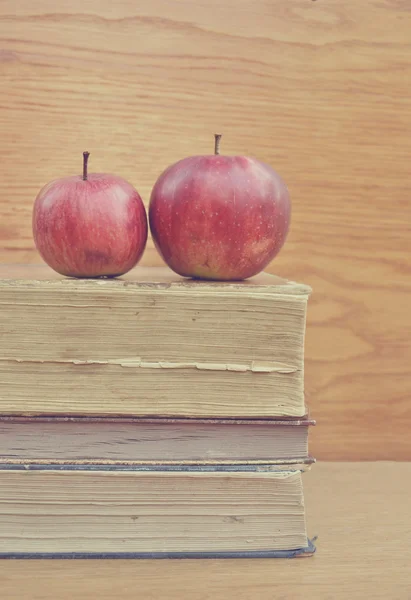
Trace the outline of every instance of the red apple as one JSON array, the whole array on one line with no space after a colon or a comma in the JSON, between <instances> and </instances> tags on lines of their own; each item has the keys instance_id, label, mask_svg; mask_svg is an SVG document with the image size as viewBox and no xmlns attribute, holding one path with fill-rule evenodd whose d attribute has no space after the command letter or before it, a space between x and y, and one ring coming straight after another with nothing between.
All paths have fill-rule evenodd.
<instances>
[{"instance_id":1,"label":"red apple","mask_svg":"<svg viewBox=\"0 0 411 600\"><path fill-rule=\"evenodd\" d=\"M74 176L55 180L43 187L35 200L33 212L33 233L36 246L44 261L53 269L63 275L81 278L106 277L114 277L126 273L138 263L145 249L148 230L146 211L139 193L126 181L116 175L100 173L87 174L88 152L83 155L83 176Z\"/></svg>"},{"instance_id":2,"label":"red apple","mask_svg":"<svg viewBox=\"0 0 411 600\"><path fill-rule=\"evenodd\" d=\"M243 156L219 156L220 135L216 135L215 154L209 155L188 157L172 165L161 174L152 191L149 208L149 219L152 236L156 247L165 262L177 273L184 276L202 279L227 280L240 280L251 277L263 270L278 253L284 244L289 228L291 206L287 187L281 178L270 166L256 159Z\"/></svg>"}]
</instances>

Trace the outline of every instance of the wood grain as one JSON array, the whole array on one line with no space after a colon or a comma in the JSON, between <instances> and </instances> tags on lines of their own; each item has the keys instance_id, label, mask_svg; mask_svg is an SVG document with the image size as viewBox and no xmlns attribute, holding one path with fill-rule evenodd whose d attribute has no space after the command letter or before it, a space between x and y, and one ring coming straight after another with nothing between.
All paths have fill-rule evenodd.
<instances>
[{"instance_id":1,"label":"wood grain","mask_svg":"<svg viewBox=\"0 0 411 600\"><path fill-rule=\"evenodd\" d=\"M3 561L1 572L2 591L6 600L55 600L94 599L109 600L119 596L124 600L135 600L136 596L149 600L178 600L189 598L193 600L273 600L334 600L345 599L362 600L368 597L378 600L409 600L411 585L410 556L409 541L411 533L409 514L409 498L411 491L411 463L320 463L304 476L309 533L318 537L315 557L286 560L132 561L115 560L101 561Z\"/></svg>"},{"instance_id":2,"label":"wood grain","mask_svg":"<svg viewBox=\"0 0 411 600\"><path fill-rule=\"evenodd\" d=\"M292 226L288 242L270 270L314 286L308 318L306 384L308 401L319 424L312 438L312 451L322 459L411 459L411 379L408 372L411 361L410 199L411 107L411 8L405 0L318 0L260 0L192 2L176 1L89 0L18 2L3 0L0 5L0 122L1 140L0 216L1 260L36 262L30 228L32 202L39 188L52 178L79 172L83 149L91 151L91 170L111 170L128 178L148 201L151 186L164 167L187 154L211 152L214 131L223 132L222 152L252 154L273 165L288 182L293 202ZM144 258L144 264L160 264L151 245Z\"/></svg>"}]
</instances>

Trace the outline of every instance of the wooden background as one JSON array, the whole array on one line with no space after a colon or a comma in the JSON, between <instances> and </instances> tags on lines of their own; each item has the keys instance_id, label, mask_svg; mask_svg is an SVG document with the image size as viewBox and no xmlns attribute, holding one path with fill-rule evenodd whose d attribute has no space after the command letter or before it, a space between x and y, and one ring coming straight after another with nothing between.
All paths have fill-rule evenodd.
<instances>
[{"instance_id":1,"label":"wooden background","mask_svg":"<svg viewBox=\"0 0 411 600\"><path fill-rule=\"evenodd\" d=\"M212 152L214 131L223 133L222 152L253 155L273 165L288 182L293 202L292 230L284 248L269 270L314 286L308 317L306 380L308 401L318 424L312 434L312 452L322 460L411 459L411 276L411 3L407 0L177 0L35 0L0 0L0 260L4 262L38 262L31 235L31 207L38 189L50 179L80 172L82 150L91 151L90 170L115 172L131 181L147 201L153 183L164 167L187 155ZM150 244L143 264L160 262Z\"/></svg>"},{"instance_id":2,"label":"wooden background","mask_svg":"<svg viewBox=\"0 0 411 600\"><path fill-rule=\"evenodd\" d=\"M309 530L318 536L316 555L312 558L289 560L162 560L160 564L155 560L51 560L7 560L1 572L1 593L4 600L137 600L279 600L410 600L411 581L410 550L411 522L409 516L409 500L411 492L411 463L318 463L304 478ZM323 492L328 489L332 490L331 495Z\"/></svg>"}]
</instances>

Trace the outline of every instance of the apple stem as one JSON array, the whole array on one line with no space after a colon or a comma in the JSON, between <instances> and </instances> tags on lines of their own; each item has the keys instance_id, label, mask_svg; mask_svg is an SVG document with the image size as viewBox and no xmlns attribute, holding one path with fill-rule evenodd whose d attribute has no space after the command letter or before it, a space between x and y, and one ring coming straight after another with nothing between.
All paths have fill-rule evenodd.
<instances>
[{"instance_id":1,"label":"apple stem","mask_svg":"<svg viewBox=\"0 0 411 600\"><path fill-rule=\"evenodd\" d=\"M88 161L90 153L86 151L87 152L83 152L83 180L87 180L87 169Z\"/></svg>"},{"instance_id":2,"label":"apple stem","mask_svg":"<svg viewBox=\"0 0 411 600\"><path fill-rule=\"evenodd\" d=\"M215 134L215 155L219 155L220 153L220 142L222 135L220 134Z\"/></svg>"}]
</instances>

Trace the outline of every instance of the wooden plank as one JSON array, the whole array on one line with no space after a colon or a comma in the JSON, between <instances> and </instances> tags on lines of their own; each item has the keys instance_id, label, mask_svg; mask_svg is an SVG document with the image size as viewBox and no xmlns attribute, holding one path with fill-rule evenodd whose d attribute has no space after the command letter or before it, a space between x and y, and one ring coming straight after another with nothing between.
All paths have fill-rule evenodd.
<instances>
[{"instance_id":1,"label":"wooden plank","mask_svg":"<svg viewBox=\"0 0 411 600\"><path fill-rule=\"evenodd\" d=\"M1 578L3 595L9 600L20 600L24 597L33 600L70 600L74 598L98 598L102 600L112 600L113 593L125 600L135 600L137 589L140 597L173 600L188 598L207 600L251 600L257 597L262 600L277 598L303 600L314 598L319 600L357 598L408 600L411 587L411 572L409 568L411 526L409 516L409 496L411 492L411 463L320 463L304 476L309 533L319 535L315 557L290 560L234 560L126 561L122 560L42 561L10 561L2 563Z\"/></svg>"},{"instance_id":2,"label":"wooden plank","mask_svg":"<svg viewBox=\"0 0 411 600\"><path fill-rule=\"evenodd\" d=\"M411 412L410 279L410 137L411 15L408 4L399 0L346 0L275 2L255 0L196 3L185 0L169 3L164 0L123 0L115 5L107 0L72 1L68 4L42 0L35 3L3 0L0 8L1 72L0 115L2 176L0 182L0 235L3 261L38 261L31 237L31 206L38 189L50 179L80 171L82 150L91 151L91 170L113 171L128 178L148 201L151 186L165 166L186 155L211 151L214 131L223 132L222 152L252 154L273 165L288 183L294 205L289 240L269 270L283 276L308 283L314 290L308 316L306 385L307 399L319 424L313 435L313 453L324 459L411 459L411 441L406 424ZM161 263L150 244L143 260L144 264Z\"/></svg>"}]
</instances>

